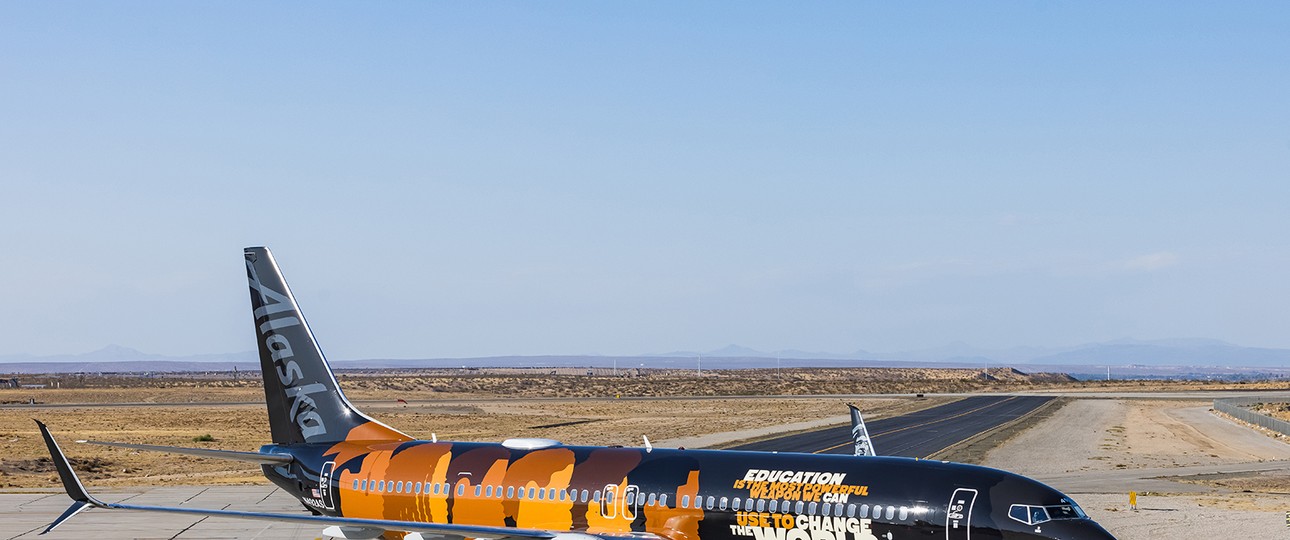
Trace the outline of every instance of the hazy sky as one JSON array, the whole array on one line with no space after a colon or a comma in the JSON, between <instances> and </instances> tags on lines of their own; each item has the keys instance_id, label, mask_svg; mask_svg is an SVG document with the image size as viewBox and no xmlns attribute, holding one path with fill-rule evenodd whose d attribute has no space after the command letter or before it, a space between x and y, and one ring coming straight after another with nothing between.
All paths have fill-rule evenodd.
<instances>
[{"instance_id":1,"label":"hazy sky","mask_svg":"<svg viewBox=\"0 0 1290 540\"><path fill-rule=\"evenodd\" d=\"M252 350L254 343L241 247L272 247L325 350L336 359L581 353L626 354L743 345L764 350L883 351L966 342L977 346L1064 345L1118 338L1209 337L1255 346L1290 347L1290 3L1282 2L1006 2L729 3L597 2L440 3L0 2L0 353L77 354L112 343L172 355Z\"/></svg>"}]
</instances>

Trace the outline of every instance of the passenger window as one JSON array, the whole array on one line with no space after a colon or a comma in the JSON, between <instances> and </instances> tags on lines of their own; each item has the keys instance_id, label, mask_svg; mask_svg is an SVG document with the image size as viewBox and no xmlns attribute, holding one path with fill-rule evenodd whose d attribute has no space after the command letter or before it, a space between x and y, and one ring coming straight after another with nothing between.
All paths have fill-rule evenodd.
<instances>
[{"instance_id":1,"label":"passenger window","mask_svg":"<svg viewBox=\"0 0 1290 540\"><path fill-rule=\"evenodd\" d=\"M531 487L528 490L527 496L529 499L533 499L535 494L535 489Z\"/></svg>"},{"instance_id":2,"label":"passenger window","mask_svg":"<svg viewBox=\"0 0 1290 540\"><path fill-rule=\"evenodd\" d=\"M908 508L902 505L899 509L899 520L904 521L908 519Z\"/></svg>"},{"instance_id":3,"label":"passenger window","mask_svg":"<svg viewBox=\"0 0 1290 540\"><path fill-rule=\"evenodd\" d=\"M860 518L869 518L869 505L863 503L860 507Z\"/></svg>"},{"instance_id":4,"label":"passenger window","mask_svg":"<svg viewBox=\"0 0 1290 540\"><path fill-rule=\"evenodd\" d=\"M770 500L768 508L769 512L778 512L778 500Z\"/></svg>"},{"instance_id":5,"label":"passenger window","mask_svg":"<svg viewBox=\"0 0 1290 540\"><path fill-rule=\"evenodd\" d=\"M843 504L841 503L836 503L834 506L834 515L837 516L842 516L843 510Z\"/></svg>"},{"instance_id":6,"label":"passenger window","mask_svg":"<svg viewBox=\"0 0 1290 540\"><path fill-rule=\"evenodd\" d=\"M586 504L589 500L590 494L589 496L589 491L584 489L581 493L581 502Z\"/></svg>"},{"instance_id":7,"label":"passenger window","mask_svg":"<svg viewBox=\"0 0 1290 540\"><path fill-rule=\"evenodd\" d=\"M656 494L652 493L650 493L647 500L647 501L646 505L651 506L655 505L656 501Z\"/></svg>"},{"instance_id":8,"label":"passenger window","mask_svg":"<svg viewBox=\"0 0 1290 540\"><path fill-rule=\"evenodd\" d=\"M832 506L833 505L825 503L822 508L823 516L828 517L832 516L831 515Z\"/></svg>"},{"instance_id":9,"label":"passenger window","mask_svg":"<svg viewBox=\"0 0 1290 540\"><path fill-rule=\"evenodd\" d=\"M541 489L537 490L537 499L540 500L544 500L545 498L545 490ZM530 493L532 493L532 489L530 489Z\"/></svg>"},{"instance_id":10,"label":"passenger window","mask_svg":"<svg viewBox=\"0 0 1290 540\"><path fill-rule=\"evenodd\" d=\"M764 512L766 505L766 500L762 499L758 499L756 505L756 510L759 512Z\"/></svg>"},{"instance_id":11,"label":"passenger window","mask_svg":"<svg viewBox=\"0 0 1290 540\"><path fill-rule=\"evenodd\" d=\"M882 505L873 505L873 519L880 519L882 512Z\"/></svg>"},{"instance_id":12,"label":"passenger window","mask_svg":"<svg viewBox=\"0 0 1290 540\"><path fill-rule=\"evenodd\" d=\"M736 497L731 500L730 507L733 510L738 510L740 506L741 500L739 497Z\"/></svg>"},{"instance_id":13,"label":"passenger window","mask_svg":"<svg viewBox=\"0 0 1290 540\"><path fill-rule=\"evenodd\" d=\"M848 518L854 518L856 514L856 506L853 504L848 504L847 507L846 514Z\"/></svg>"},{"instance_id":14,"label":"passenger window","mask_svg":"<svg viewBox=\"0 0 1290 540\"><path fill-rule=\"evenodd\" d=\"M493 495L493 486L487 486L485 490L485 496L491 498Z\"/></svg>"},{"instance_id":15,"label":"passenger window","mask_svg":"<svg viewBox=\"0 0 1290 540\"><path fill-rule=\"evenodd\" d=\"M802 501L797 501L795 507L795 513L800 514L802 514L804 509L804 502Z\"/></svg>"},{"instance_id":16,"label":"passenger window","mask_svg":"<svg viewBox=\"0 0 1290 540\"><path fill-rule=\"evenodd\" d=\"M403 481L398 481L395 485L394 492L397 493L402 493L403 487Z\"/></svg>"},{"instance_id":17,"label":"passenger window","mask_svg":"<svg viewBox=\"0 0 1290 540\"><path fill-rule=\"evenodd\" d=\"M727 510L727 505L729 501L727 497L721 497L719 501L719 509L723 511Z\"/></svg>"},{"instance_id":18,"label":"passenger window","mask_svg":"<svg viewBox=\"0 0 1290 540\"><path fill-rule=\"evenodd\" d=\"M887 506L886 508L885 519L889 521L893 520L895 511L895 506Z\"/></svg>"},{"instance_id":19,"label":"passenger window","mask_svg":"<svg viewBox=\"0 0 1290 540\"><path fill-rule=\"evenodd\" d=\"M466 484L462 483L463 484L458 484L457 495L460 496L464 496L465 492Z\"/></svg>"},{"instance_id":20,"label":"passenger window","mask_svg":"<svg viewBox=\"0 0 1290 540\"><path fill-rule=\"evenodd\" d=\"M668 503L667 502L668 498L668 494L663 494L661 495L660 495L658 504L662 507L667 507Z\"/></svg>"},{"instance_id":21,"label":"passenger window","mask_svg":"<svg viewBox=\"0 0 1290 540\"><path fill-rule=\"evenodd\" d=\"M714 508L715 504L715 498L711 496L708 496L706 500L706 507L708 510L712 510Z\"/></svg>"},{"instance_id":22,"label":"passenger window","mask_svg":"<svg viewBox=\"0 0 1290 540\"><path fill-rule=\"evenodd\" d=\"M754 503L753 499L750 498L745 500L745 511L748 512L752 512Z\"/></svg>"},{"instance_id":23,"label":"passenger window","mask_svg":"<svg viewBox=\"0 0 1290 540\"><path fill-rule=\"evenodd\" d=\"M689 508L690 499L690 495L684 495L681 499L681 507L684 508Z\"/></svg>"},{"instance_id":24,"label":"passenger window","mask_svg":"<svg viewBox=\"0 0 1290 540\"><path fill-rule=\"evenodd\" d=\"M816 515L817 511L817 504L816 502L812 502L809 504L809 508L807 513L810 515Z\"/></svg>"},{"instance_id":25,"label":"passenger window","mask_svg":"<svg viewBox=\"0 0 1290 540\"><path fill-rule=\"evenodd\" d=\"M560 490L559 493L559 500L561 501L565 501L568 493L564 490Z\"/></svg>"},{"instance_id":26,"label":"passenger window","mask_svg":"<svg viewBox=\"0 0 1290 540\"><path fill-rule=\"evenodd\" d=\"M482 485L476 485L474 489L474 496L476 497L480 497L482 493Z\"/></svg>"}]
</instances>

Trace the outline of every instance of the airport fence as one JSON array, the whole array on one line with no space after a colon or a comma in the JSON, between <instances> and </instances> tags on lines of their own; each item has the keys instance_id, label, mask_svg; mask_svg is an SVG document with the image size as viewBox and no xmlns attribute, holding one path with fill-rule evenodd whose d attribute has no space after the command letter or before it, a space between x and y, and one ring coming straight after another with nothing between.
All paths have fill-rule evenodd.
<instances>
[{"instance_id":1,"label":"airport fence","mask_svg":"<svg viewBox=\"0 0 1290 540\"><path fill-rule=\"evenodd\" d=\"M1245 407L1262 403L1274 402L1267 399L1255 398L1226 398L1214 400L1214 409L1218 411L1243 421L1290 436L1290 422L1285 421L1252 411Z\"/></svg>"}]
</instances>

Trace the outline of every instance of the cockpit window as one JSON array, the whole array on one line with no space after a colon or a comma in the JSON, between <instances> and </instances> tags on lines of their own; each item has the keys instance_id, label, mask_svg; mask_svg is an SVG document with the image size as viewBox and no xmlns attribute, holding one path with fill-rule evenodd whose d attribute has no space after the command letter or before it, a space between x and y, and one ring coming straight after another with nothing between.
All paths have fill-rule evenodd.
<instances>
[{"instance_id":1,"label":"cockpit window","mask_svg":"<svg viewBox=\"0 0 1290 540\"><path fill-rule=\"evenodd\" d=\"M1085 519L1086 515L1074 502L1068 499L1063 499L1061 504L1045 506L1029 505L1012 505L1009 510L1009 517L1017 521L1030 525L1036 525L1053 520L1066 520Z\"/></svg>"},{"instance_id":2,"label":"cockpit window","mask_svg":"<svg viewBox=\"0 0 1290 540\"><path fill-rule=\"evenodd\" d=\"M1050 519L1045 507L1040 506L1018 505L1011 505L1009 512L1009 516L1015 520L1030 525L1037 525L1049 521Z\"/></svg>"},{"instance_id":3,"label":"cockpit window","mask_svg":"<svg viewBox=\"0 0 1290 540\"><path fill-rule=\"evenodd\" d=\"M1055 505L1051 506L1045 507L1049 515L1053 519L1081 519L1083 516L1077 511L1077 507L1069 505Z\"/></svg>"},{"instance_id":4,"label":"cockpit window","mask_svg":"<svg viewBox=\"0 0 1290 540\"><path fill-rule=\"evenodd\" d=\"M1085 519L1088 517L1081 508L1072 500L1068 498L1063 498L1060 504L1047 507L1050 516L1054 519Z\"/></svg>"}]
</instances>

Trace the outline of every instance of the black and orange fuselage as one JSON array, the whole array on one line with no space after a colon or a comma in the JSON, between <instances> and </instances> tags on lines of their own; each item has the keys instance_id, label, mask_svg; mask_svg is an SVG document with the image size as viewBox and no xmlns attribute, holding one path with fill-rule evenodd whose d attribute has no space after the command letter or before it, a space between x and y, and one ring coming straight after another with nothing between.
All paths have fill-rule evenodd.
<instances>
[{"instance_id":1,"label":"black and orange fuselage","mask_svg":"<svg viewBox=\"0 0 1290 540\"><path fill-rule=\"evenodd\" d=\"M265 474L317 512L337 516L579 532L598 535L645 533L676 540L863 540L885 538L1037 538L1011 523L1005 516L1010 503L1021 500L1039 504L1063 504L1063 494L1024 477L985 467L903 458L727 451L563 446L523 449L501 444L416 441L395 441L264 447L265 452L290 453L298 459L291 466L265 466ZM971 500L956 511L954 501Z\"/></svg>"}]
</instances>

